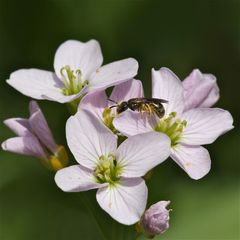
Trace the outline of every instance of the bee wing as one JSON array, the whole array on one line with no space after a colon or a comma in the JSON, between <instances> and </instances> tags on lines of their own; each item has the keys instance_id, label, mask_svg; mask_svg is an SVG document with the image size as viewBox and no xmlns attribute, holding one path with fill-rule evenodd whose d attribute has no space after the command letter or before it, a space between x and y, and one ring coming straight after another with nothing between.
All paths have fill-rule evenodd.
<instances>
[{"instance_id":1,"label":"bee wing","mask_svg":"<svg viewBox=\"0 0 240 240\"><path fill-rule=\"evenodd\" d=\"M151 101L158 104L164 103L168 103L168 101L164 99L150 98L149 97L149 101Z\"/></svg>"},{"instance_id":2,"label":"bee wing","mask_svg":"<svg viewBox=\"0 0 240 240\"><path fill-rule=\"evenodd\" d=\"M150 108L151 108L153 113L155 114L160 118L162 118L164 116L165 112L165 110L162 104L160 103L161 104L157 103L157 104L153 102L151 103L149 103Z\"/></svg>"}]
</instances>

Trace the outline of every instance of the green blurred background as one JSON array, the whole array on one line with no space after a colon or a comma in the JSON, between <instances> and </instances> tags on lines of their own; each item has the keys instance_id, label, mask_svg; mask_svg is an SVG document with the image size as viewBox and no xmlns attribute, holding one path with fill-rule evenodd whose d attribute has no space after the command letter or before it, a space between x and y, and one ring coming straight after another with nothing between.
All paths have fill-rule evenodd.
<instances>
[{"instance_id":1,"label":"green blurred background","mask_svg":"<svg viewBox=\"0 0 240 240\"><path fill-rule=\"evenodd\" d=\"M139 61L140 67L137 78L143 81L146 95L150 95L151 81L150 71L152 67L157 68L164 66L169 67L183 80L195 67L206 73L212 73L217 76L222 96L216 106L227 109L233 114L235 121L235 129L217 140L214 144L208 146L212 159L212 170L206 177L198 181L191 180L175 163L169 160L157 167L152 178L149 182L149 205L160 200L171 200L171 229L158 239L182 240L186 239L197 240L224 239L233 240L240 239L240 187L239 183L240 149L239 117L240 59L240 2L232 0L173 1L127 0L112 1L88 0L84 1L60 0L22 1L0 0L0 121L10 117L28 117L28 99L4 83L11 72L17 69L34 67L52 70L55 49L66 39L74 39L85 41L95 37L101 44L105 63L133 56ZM89 201L83 193L69 194L63 193L55 186L52 173L48 172L35 159L1 151L0 164L0 240L97 239L112 239L111 234L115 231L115 239L133 239L130 228L124 229L114 222L99 208L94 200L94 190L88 197L98 217L98 226L89 213L82 200ZM40 104L59 143L65 143L64 126L68 113L64 106L53 102L42 101ZM13 135L1 122L0 142ZM103 229L104 233L100 230L99 225Z\"/></svg>"}]
</instances>

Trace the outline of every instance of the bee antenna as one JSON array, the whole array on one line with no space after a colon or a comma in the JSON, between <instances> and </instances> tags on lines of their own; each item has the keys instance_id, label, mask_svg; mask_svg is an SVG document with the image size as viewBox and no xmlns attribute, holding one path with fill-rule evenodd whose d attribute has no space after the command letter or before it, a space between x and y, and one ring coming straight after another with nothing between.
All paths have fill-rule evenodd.
<instances>
[{"instance_id":1,"label":"bee antenna","mask_svg":"<svg viewBox=\"0 0 240 240\"><path fill-rule=\"evenodd\" d=\"M116 105L111 106L109 107L110 109L118 106Z\"/></svg>"},{"instance_id":2,"label":"bee antenna","mask_svg":"<svg viewBox=\"0 0 240 240\"><path fill-rule=\"evenodd\" d=\"M117 102L109 98L108 99L108 100L116 104L119 104Z\"/></svg>"}]
</instances>

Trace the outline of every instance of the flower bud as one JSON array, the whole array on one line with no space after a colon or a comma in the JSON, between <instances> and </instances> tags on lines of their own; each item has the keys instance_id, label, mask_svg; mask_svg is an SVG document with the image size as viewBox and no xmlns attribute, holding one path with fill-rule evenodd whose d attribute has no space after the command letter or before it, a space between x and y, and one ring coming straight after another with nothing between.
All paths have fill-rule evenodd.
<instances>
[{"instance_id":1,"label":"flower bud","mask_svg":"<svg viewBox=\"0 0 240 240\"><path fill-rule=\"evenodd\" d=\"M56 171L67 166L68 162L68 157L67 153L65 149L62 145L58 145L55 141L51 130L48 125L46 119L36 101L30 101L29 108L30 116L28 119L22 118L14 118L8 119L4 121L5 125L11 129L18 137L8 139L2 143L3 150L34 157L39 158L42 164L50 170Z\"/></svg>"},{"instance_id":2,"label":"flower bud","mask_svg":"<svg viewBox=\"0 0 240 240\"><path fill-rule=\"evenodd\" d=\"M149 209L145 211L144 215L142 216L141 223L140 223L142 228L144 232L147 237L152 238L156 235L158 235L164 233L169 227L169 210L165 208L169 205L170 201L160 201L157 203L152 205Z\"/></svg>"}]
</instances>

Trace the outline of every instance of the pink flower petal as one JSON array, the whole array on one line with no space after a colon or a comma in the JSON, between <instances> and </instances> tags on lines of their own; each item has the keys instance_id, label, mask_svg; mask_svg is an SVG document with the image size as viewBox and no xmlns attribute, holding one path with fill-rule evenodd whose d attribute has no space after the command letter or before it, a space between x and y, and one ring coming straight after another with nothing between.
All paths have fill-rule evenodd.
<instances>
[{"instance_id":1,"label":"pink flower petal","mask_svg":"<svg viewBox=\"0 0 240 240\"><path fill-rule=\"evenodd\" d=\"M116 157L118 164L123 167L121 176L126 177L139 177L143 176L150 170L168 158L170 154L170 145L171 143L169 138L165 134L154 132L145 133L136 135L130 137L121 144L117 150Z\"/></svg>"},{"instance_id":2,"label":"pink flower petal","mask_svg":"<svg viewBox=\"0 0 240 240\"><path fill-rule=\"evenodd\" d=\"M83 79L88 80L92 72L96 71L102 64L103 59L100 46L98 42L95 40L91 40L85 43L79 41L73 40L69 40L60 45L60 46L57 50L55 55L54 64L54 68L56 73L61 80L61 73L60 75L61 68L65 67L66 66L70 66L71 70L75 71L79 69L82 73L83 75Z\"/></svg>"},{"instance_id":3,"label":"pink flower petal","mask_svg":"<svg viewBox=\"0 0 240 240\"><path fill-rule=\"evenodd\" d=\"M162 68L156 72L153 68L152 71L152 97L167 100L168 102L167 104L163 104L165 108L166 112L167 117L169 113L173 112L177 112L179 116L183 112L184 106L183 88L182 83L176 75L170 70L166 68Z\"/></svg>"},{"instance_id":4,"label":"pink flower petal","mask_svg":"<svg viewBox=\"0 0 240 240\"><path fill-rule=\"evenodd\" d=\"M138 68L138 63L135 59L131 58L130 58L118 61L105 65L98 69L91 75L90 79L88 79L90 83L89 90L90 91L97 91L106 89L108 87L114 86L124 82L132 78L137 74Z\"/></svg>"},{"instance_id":5,"label":"pink flower petal","mask_svg":"<svg viewBox=\"0 0 240 240\"><path fill-rule=\"evenodd\" d=\"M76 160L83 166L93 170L98 162L100 156L107 156L111 153L115 153L117 146L117 139L115 135L97 119L94 115L89 112L85 110L79 110L76 115L69 118L66 125L66 134L68 145Z\"/></svg>"},{"instance_id":6,"label":"pink flower petal","mask_svg":"<svg viewBox=\"0 0 240 240\"><path fill-rule=\"evenodd\" d=\"M72 101L81 97L88 92L88 88L86 85L86 87L82 89L79 93L75 94L69 95L68 96L63 94L61 90L62 89L49 89L45 91L43 95L44 99L50 100L51 101L55 101L61 103L67 103Z\"/></svg>"},{"instance_id":7,"label":"pink flower petal","mask_svg":"<svg viewBox=\"0 0 240 240\"><path fill-rule=\"evenodd\" d=\"M188 111L183 114L182 118L187 121L187 125L182 135L181 142L186 144L193 145L198 145L209 144L213 142L221 135L225 133L233 128L233 119L230 113L222 109L216 108L197 108Z\"/></svg>"},{"instance_id":8,"label":"pink flower petal","mask_svg":"<svg viewBox=\"0 0 240 240\"><path fill-rule=\"evenodd\" d=\"M30 130L30 126L28 120L29 119L17 118L12 118L4 121L4 124L13 131L16 135L21 136L25 136L31 134Z\"/></svg>"},{"instance_id":9,"label":"pink flower petal","mask_svg":"<svg viewBox=\"0 0 240 240\"><path fill-rule=\"evenodd\" d=\"M217 85L217 82L212 89L210 91L207 98L203 101L199 107L210 107L212 106L219 100L220 96L219 91L220 91Z\"/></svg>"},{"instance_id":10,"label":"pink flower petal","mask_svg":"<svg viewBox=\"0 0 240 240\"><path fill-rule=\"evenodd\" d=\"M29 119L29 123L31 127L32 132L36 135L43 145L45 145L53 154L56 150L57 148L57 145L54 139L51 131L43 114L36 101L31 101L29 105L30 114L31 114L30 118Z\"/></svg>"},{"instance_id":11,"label":"pink flower petal","mask_svg":"<svg viewBox=\"0 0 240 240\"><path fill-rule=\"evenodd\" d=\"M185 111L193 108L200 107L210 107L216 103L219 98L219 89L216 82L216 78L214 75L210 74L203 74L197 69L195 69L183 82L184 91L185 107Z\"/></svg>"},{"instance_id":12,"label":"pink flower petal","mask_svg":"<svg viewBox=\"0 0 240 240\"><path fill-rule=\"evenodd\" d=\"M10 79L7 80L7 83L14 88L23 94L27 96L31 97L35 99L45 99L44 95L46 91L59 91L59 88L62 86L60 81L56 76L54 73L48 71L36 69L22 69L14 72L10 75Z\"/></svg>"},{"instance_id":13,"label":"pink flower petal","mask_svg":"<svg viewBox=\"0 0 240 240\"><path fill-rule=\"evenodd\" d=\"M139 178L133 178L129 179L121 179L119 183L115 185L102 188L97 191L97 200L102 209L106 211L109 215L117 221L123 224L127 225L131 225L139 221L145 209L147 201L147 193L148 191L145 183L143 179Z\"/></svg>"},{"instance_id":14,"label":"pink flower petal","mask_svg":"<svg viewBox=\"0 0 240 240\"><path fill-rule=\"evenodd\" d=\"M137 112L128 111L121 114L114 119L113 122L114 127L124 135L127 136L132 136L137 134L144 133L148 132L153 131L154 125L155 124L150 122L152 121L148 121L148 117L144 114L137 113Z\"/></svg>"},{"instance_id":15,"label":"pink flower petal","mask_svg":"<svg viewBox=\"0 0 240 240\"><path fill-rule=\"evenodd\" d=\"M91 93L85 96L81 101L79 105L79 109L84 109L89 111L97 117L97 118L102 119L102 114L104 110L108 105L107 96L105 92L106 91L96 91L98 92Z\"/></svg>"},{"instance_id":16,"label":"pink flower petal","mask_svg":"<svg viewBox=\"0 0 240 240\"><path fill-rule=\"evenodd\" d=\"M203 177L210 171L211 165L211 161L210 156L207 150L204 148L200 146L186 146L179 144L172 151L171 158L193 179L197 180Z\"/></svg>"},{"instance_id":17,"label":"pink flower petal","mask_svg":"<svg viewBox=\"0 0 240 240\"><path fill-rule=\"evenodd\" d=\"M42 159L46 159L46 156L37 138L32 135L32 136L17 137L11 138L7 140L2 143L2 148L3 150L16 153L29 156L33 156Z\"/></svg>"},{"instance_id":18,"label":"pink flower petal","mask_svg":"<svg viewBox=\"0 0 240 240\"><path fill-rule=\"evenodd\" d=\"M116 102L128 101L129 99L134 98L140 98L144 96L142 82L138 80L132 79L130 80L125 82L114 87L112 93L110 97L110 99L115 101Z\"/></svg>"},{"instance_id":19,"label":"pink flower petal","mask_svg":"<svg viewBox=\"0 0 240 240\"><path fill-rule=\"evenodd\" d=\"M72 165L74 166L67 167L60 170L56 173L55 177L55 181L58 187L64 191L67 192L77 192L86 191L92 189L100 188L105 186L109 184L101 184L97 183L92 171L79 165Z\"/></svg>"}]
</instances>

